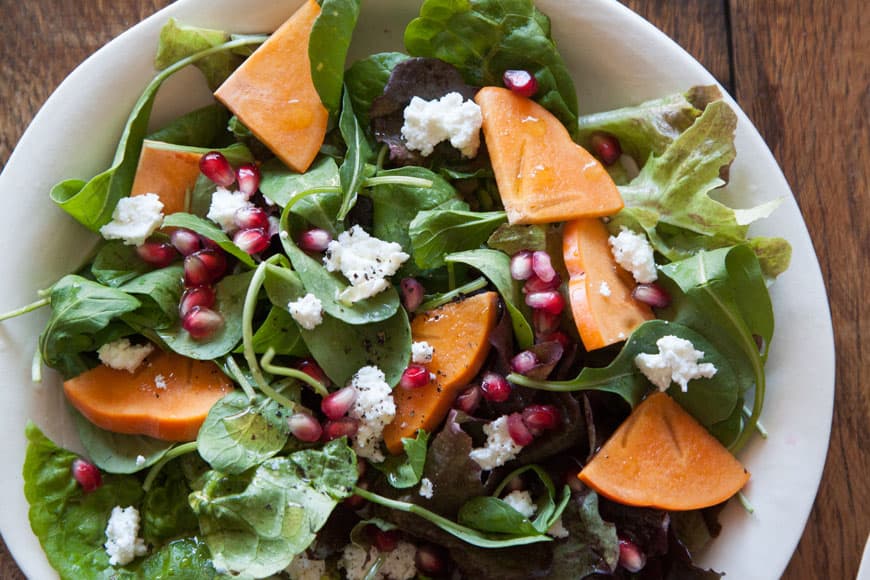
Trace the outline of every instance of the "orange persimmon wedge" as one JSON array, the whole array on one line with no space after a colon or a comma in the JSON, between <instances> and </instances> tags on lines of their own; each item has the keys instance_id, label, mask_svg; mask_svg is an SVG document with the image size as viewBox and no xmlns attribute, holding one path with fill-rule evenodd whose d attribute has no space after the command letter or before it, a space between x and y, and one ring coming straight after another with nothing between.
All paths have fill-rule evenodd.
<instances>
[{"instance_id":1,"label":"orange persimmon wedge","mask_svg":"<svg viewBox=\"0 0 870 580\"><path fill-rule=\"evenodd\" d=\"M489 336L495 325L498 311L498 295L494 292L487 292L469 297L417 315L411 323L413 341L426 341L434 348L433 361L425 365L435 377L428 385L414 390L395 388L393 394L397 410L396 417L384 430L384 439L389 452L396 454L403 452L402 438L415 436L419 429L431 431L443 421L461 390L477 375L490 350Z\"/></svg>"},{"instance_id":2,"label":"orange persimmon wedge","mask_svg":"<svg viewBox=\"0 0 870 580\"><path fill-rule=\"evenodd\" d=\"M167 441L190 441L196 439L200 427L214 403L232 390L232 384L214 362L194 360L172 352L154 351L134 373L100 365L64 383L64 391L69 402L89 420L96 425L111 432L146 435Z\"/></svg>"},{"instance_id":3,"label":"orange persimmon wedge","mask_svg":"<svg viewBox=\"0 0 870 580\"><path fill-rule=\"evenodd\" d=\"M188 210L190 194L194 187L200 172L199 162L203 153L195 148L188 148L155 141L146 140L143 144L130 196L152 193L159 197L164 206L163 213L167 215Z\"/></svg>"},{"instance_id":4,"label":"orange persimmon wedge","mask_svg":"<svg viewBox=\"0 0 870 580\"><path fill-rule=\"evenodd\" d=\"M633 298L632 293L635 283L631 275L615 262L608 241L609 235L604 224L598 218L586 218L566 222L563 232L563 257L569 276L569 299L573 317L582 341L587 352L625 340L641 323L655 318L651 308Z\"/></svg>"},{"instance_id":5,"label":"orange persimmon wedge","mask_svg":"<svg viewBox=\"0 0 870 580\"><path fill-rule=\"evenodd\" d=\"M320 12L320 7L315 0L308 0L241 65L233 73L215 92L215 97L236 115L246 127L282 161L297 172L305 172L317 154L324 140L329 116L312 81L308 48L311 29Z\"/></svg>"},{"instance_id":6,"label":"orange persimmon wedge","mask_svg":"<svg viewBox=\"0 0 870 580\"><path fill-rule=\"evenodd\" d=\"M614 501L627 505L679 511L700 509L721 503L737 493L748 481L750 474L730 452L676 402L663 392L651 395L638 406L578 475L580 480L600 494Z\"/></svg>"},{"instance_id":7,"label":"orange persimmon wedge","mask_svg":"<svg viewBox=\"0 0 870 580\"><path fill-rule=\"evenodd\" d=\"M555 116L534 101L518 95L507 89L489 86L480 90L475 97L483 116L482 128L502 201L511 224L555 223L582 217L599 217L615 214L623 208L623 200L612 179L602 165L589 153L572 140L567 130Z\"/></svg>"}]
</instances>

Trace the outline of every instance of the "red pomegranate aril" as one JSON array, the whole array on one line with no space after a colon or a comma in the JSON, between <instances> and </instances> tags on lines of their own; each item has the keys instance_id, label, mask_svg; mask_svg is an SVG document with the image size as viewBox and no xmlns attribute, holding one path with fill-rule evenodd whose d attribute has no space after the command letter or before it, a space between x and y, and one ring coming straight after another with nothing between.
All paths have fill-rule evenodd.
<instances>
[{"instance_id":1,"label":"red pomegranate aril","mask_svg":"<svg viewBox=\"0 0 870 580\"><path fill-rule=\"evenodd\" d=\"M482 395L481 387L474 385L467 389L458 396L454 404L455 408L469 415L473 414L479 406Z\"/></svg>"},{"instance_id":2,"label":"red pomegranate aril","mask_svg":"<svg viewBox=\"0 0 870 580\"><path fill-rule=\"evenodd\" d=\"M543 310L534 310L532 316L533 325L537 334L542 335L547 335L556 331L560 326L561 317L557 314L551 314Z\"/></svg>"},{"instance_id":3,"label":"red pomegranate aril","mask_svg":"<svg viewBox=\"0 0 870 580\"><path fill-rule=\"evenodd\" d=\"M215 305L216 295L214 288L210 286L197 286L199 287L187 288L182 295L179 304L179 314L182 319L196 306L207 308L211 308Z\"/></svg>"},{"instance_id":4,"label":"red pomegranate aril","mask_svg":"<svg viewBox=\"0 0 870 580\"><path fill-rule=\"evenodd\" d=\"M669 306L671 302L671 296L661 286L655 283L646 283L637 285L632 292L632 297L640 302L655 308L665 308Z\"/></svg>"},{"instance_id":5,"label":"red pomegranate aril","mask_svg":"<svg viewBox=\"0 0 870 580\"><path fill-rule=\"evenodd\" d=\"M237 168L235 177L238 181L239 186L239 190L249 198L258 191L261 179L261 175L257 166L250 163L246 163Z\"/></svg>"},{"instance_id":6,"label":"red pomegranate aril","mask_svg":"<svg viewBox=\"0 0 870 580\"><path fill-rule=\"evenodd\" d=\"M536 78L529 71L523 70L506 70L503 74L503 80L505 87L520 96L529 98L535 95L538 89L538 84Z\"/></svg>"},{"instance_id":7,"label":"red pomegranate aril","mask_svg":"<svg viewBox=\"0 0 870 580\"><path fill-rule=\"evenodd\" d=\"M81 458L77 458L72 462L71 471L74 479L82 489L84 493L89 493L94 491L102 485L102 477L98 468L93 464Z\"/></svg>"},{"instance_id":8,"label":"red pomegranate aril","mask_svg":"<svg viewBox=\"0 0 870 580\"><path fill-rule=\"evenodd\" d=\"M644 568L646 564L646 556L634 542L625 538L620 537L618 541L619 549L619 556L618 565L633 573L638 572Z\"/></svg>"},{"instance_id":9,"label":"red pomegranate aril","mask_svg":"<svg viewBox=\"0 0 870 580\"><path fill-rule=\"evenodd\" d=\"M530 405L523 410L522 415L523 421L528 428L532 431L538 431L551 430L557 428L561 420L561 416L559 411L554 405Z\"/></svg>"},{"instance_id":10,"label":"red pomegranate aril","mask_svg":"<svg viewBox=\"0 0 870 580\"><path fill-rule=\"evenodd\" d=\"M543 283L552 283L557 274L552 264L549 254L543 251L535 251L532 255L532 265L534 273Z\"/></svg>"},{"instance_id":11,"label":"red pomegranate aril","mask_svg":"<svg viewBox=\"0 0 870 580\"><path fill-rule=\"evenodd\" d=\"M415 563L418 570L424 574L433 575L443 574L447 568L445 556L443 552L439 547L429 544L425 544L418 547L415 557Z\"/></svg>"},{"instance_id":12,"label":"red pomegranate aril","mask_svg":"<svg viewBox=\"0 0 870 580\"><path fill-rule=\"evenodd\" d=\"M229 162L220 152L213 151L203 155L200 161L200 170L205 176L219 186L224 187L229 187L236 181L236 174Z\"/></svg>"},{"instance_id":13,"label":"red pomegranate aril","mask_svg":"<svg viewBox=\"0 0 870 580\"><path fill-rule=\"evenodd\" d=\"M565 305L563 296L557 291L546 291L527 294L525 301L528 306L534 309L540 309L550 314L557 315L563 311Z\"/></svg>"},{"instance_id":14,"label":"red pomegranate aril","mask_svg":"<svg viewBox=\"0 0 870 580\"><path fill-rule=\"evenodd\" d=\"M376 527L375 528L373 542L379 552L392 552L398 546L399 540L399 532L396 530L382 530Z\"/></svg>"},{"instance_id":15,"label":"red pomegranate aril","mask_svg":"<svg viewBox=\"0 0 870 580\"><path fill-rule=\"evenodd\" d=\"M331 383L331 382L322 369L315 361L306 358L301 360L296 366L297 369L305 373L315 380L328 387Z\"/></svg>"},{"instance_id":16,"label":"red pomegranate aril","mask_svg":"<svg viewBox=\"0 0 870 580\"><path fill-rule=\"evenodd\" d=\"M298 240L299 248L307 252L321 252L325 251L332 240L332 236L328 231L318 228L313 228L301 233Z\"/></svg>"},{"instance_id":17,"label":"red pomegranate aril","mask_svg":"<svg viewBox=\"0 0 870 580\"><path fill-rule=\"evenodd\" d=\"M511 259L510 266L511 277L515 280L527 280L533 275L532 252L524 250L513 255Z\"/></svg>"},{"instance_id":18,"label":"red pomegranate aril","mask_svg":"<svg viewBox=\"0 0 870 580\"><path fill-rule=\"evenodd\" d=\"M512 413L507 420L508 432L514 443L520 446L527 446L534 440L534 436L523 421L522 415L518 413Z\"/></svg>"},{"instance_id":19,"label":"red pomegranate aril","mask_svg":"<svg viewBox=\"0 0 870 580\"><path fill-rule=\"evenodd\" d=\"M430 374L427 368L421 365L415 364L410 364L403 372L399 382L399 386L407 390L414 390L428 385L431 381Z\"/></svg>"},{"instance_id":20,"label":"red pomegranate aril","mask_svg":"<svg viewBox=\"0 0 870 580\"><path fill-rule=\"evenodd\" d=\"M233 237L234 244L250 255L257 254L268 248L270 243L270 238L264 229L260 228L240 229Z\"/></svg>"},{"instance_id":21,"label":"red pomegranate aril","mask_svg":"<svg viewBox=\"0 0 870 580\"><path fill-rule=\"evenodd\" d=\"M241 229L253 229L258 228L265 231L269 229L270 225L269 221L269 217L263 209L255 206L246 206L237 210L233 218L235 225Z\"/></svg>"},{"instance_id":22,"label":"red pomegranate aril","mask_svg":"<svg viewBox=\"0 0 870 580\"><path fill-rule=\"evenodd\" d=\"M480 389L485 400L492 402L504 402L509 398L512 391L511 385L502 375L488 371L482 378Z\"/></svg>"},{"instance_id":23,"label":"red pomegranate aril","mask_svg":"<svg viewBox=\"0 0 870 580\"><path fill-rule=\"evenodd\" d=\"M184 273L185 285L189 287L208 285L218 280L225 272L227 264L226 259L222 252L218 250L204 249L187 256L184 261Z\"/></svg>"},{"instance_id":24,"label":"red pomegranate aril","mask_svg":"<svg viewBox=\"0 0 870 580\"><path fill-rule=\"evenodd\" d=\"M546 282L540 279L537 275L533 274L525 283L523 287L523 293L528 294L553 290L559 287L561 280L558 274L550 281Z\"/></svg>"},{"instance_id":25,"label":"red pomegranate aril","mask_svg":"<svg viewBox=\"0 0 870 580\"><path fill-rule=\"evenodd\" d=\"M174 247L169 243L152 241L147 241L136 248L137 253L142 260L151 265L160 268L166 267L170 264L178 257L178 253Z\"/></svg>"},{"instance_id":26,"label":"red pomegranate aril","mask_svg":"<svg viewBox=\"0 0 870 580\"><path fill-rule=\"evenodd\" d=\"M524 374L535 368L539 363L537 356L532 352L527 350L519 353L512 358L510 363L512 371L520 374Z\"/></svg>"},{"instance_id":27,"label":"red pomegranate aril","mask_svg":"<svg viewBox=\"0 0 870 580\"><path fill-rule=\"evenodd\" d=\"M190 230L180 228L173 231L170 235L170 240L172 244L183 256L187 256L196 252L203 248L202 238L197 234Z\"/></svg>"},{"instance_id":28,"label":"red pomegranate aril","mask_svg":"<svg viewBox=\"0 0 870 580\"><path fill-rule=\"evenodd\" d=\"M606 165L611 165L619 159L622 153L620 144L618 140L615 136L603 132L599 132L592 135L591 140L591 146L593 151L601 160Z\"/></svg>"},{"instance_id":29,"label":"red pomegranate aril","mask_svg":"<svg viewBox=\"0 0 870 580\"><path fill-rule=\"evenodd\" d=\"M322 399L321 404L321 409L325 416L332 420L338 420L344 417L357 399L357 391L355 387L351 386L347 386L330 394Z\"/></svg>"},{"instance_id":30,"label":"red pomegranate aril","mask_svg":"<svg viewBox=\"0 0 870 580\"><path fill-rule=\"evenodd\" d=\"M547 342L556 342L560 343L563 349L567 349L570 343L568 335L561 331L557 331L544 335L540 335L538 338L538 343Z\"/></svg>"},{"instance_id":31,"label":"red pomegranate aril","mask_svg":"<svg viewBox=\"0 0 870 580\"><path fill-rule=\"evenodd\" d=\"M297 439L304 442L315 442L320 440L323 430L320 422L308 413L295 413L288 418L288 423L291 434Z\"/></svg>"},{"instance_id":32,"label":"red pomegranate aril","mask_svg":"<svg viewBox=\"0 0 870 580\"><path fill-rule=\"evenodd\" d=\"M425 296L425 290L421 283L414 278L405 278L401 280L400 286L402 298L402 302L404 306L409 312L414 312L423 303Z\"/></svg>"},{"instance_id":33,"label":"red pomegranate aril","mask_svg":"<svg viewBox=\"0 0 870 580\"><path fill-rule=\"evenodd\" d=\"M217 312L209 308L198 306L193 306L182 319L182 326L195 340L199 340L209 338L221 328L223 324L223 317Z\"/></svg>"},{"instance_id":34,"label":"red pomegranate aril","mask_svg":"<svg viewBox=\"0 0 870 580\"><path fill-rule=\"evenodd\" d=\"M347 417L336 420L327 421L323 429L323 438L327 441L331 441L343 437L353 437L357 432L359 425L357 420Z\"/></svg>"}]
</instances>

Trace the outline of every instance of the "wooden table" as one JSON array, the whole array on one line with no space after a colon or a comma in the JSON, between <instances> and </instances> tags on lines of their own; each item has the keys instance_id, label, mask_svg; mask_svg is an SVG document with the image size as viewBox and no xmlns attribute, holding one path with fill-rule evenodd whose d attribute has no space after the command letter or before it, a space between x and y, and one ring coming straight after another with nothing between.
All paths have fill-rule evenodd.
<instances>
[{"instance_id":1,"label":"wooden table","mask_svg":"<svg viewBox=\"0 0 870 580\"><path fill-rule=\"evenodd\" d=\"M870 143L868 73L870 16L858 0L625 0L626 4L658 26L700 60L734 96L765 137L793 189L813 237L831 301L837 347L837 388L830 450L817 500L797 551L783 578L790 579L854 579L870 525L870 459L866 443L870 438L870 397L863 374L869 370L870 310L867 305L870 240L870 181L868 177ZM27 124L51 92L76 65L108 40L159 8L169 4L169 0L74 0L69 2L0 0L0 59L0 167L4 165ZM24 578L0 541L0 579Z\"/></svg>"}]
</instances>

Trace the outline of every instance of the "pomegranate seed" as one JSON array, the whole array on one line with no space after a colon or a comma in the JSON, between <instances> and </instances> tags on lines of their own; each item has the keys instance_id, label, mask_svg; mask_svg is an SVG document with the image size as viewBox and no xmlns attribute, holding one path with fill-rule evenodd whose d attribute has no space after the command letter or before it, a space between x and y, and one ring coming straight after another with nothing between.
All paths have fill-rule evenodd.
<instances>
[{"instance_id":1,"label":"pomegranate seed","mask_svg":"<svg viewBox=\"0 0 870 580\"><path fill-rule=\"evenodd\" d=\"M322 369L314 360L305 358L301 360L296 366L297 369L307 374L312 378L327 387L331 384L331 382Z\"/></svg>"},{"instance_id":2,"label":"pomegranate seed","mask_svg":"<svg viewBox=\"0 0 870 580\"><path fill-rule=\"evenodd\" d=\"M520 96L529 98L535 95L538 89L538 84L536 79L529 71L523 70L506 70L503 75L503 80L505 87Z\"/></svg>"},{"instance_id":3,"label":"pomegranate seed","mask_svg":"<svg viewBox=\"0 0 870 580\"><path fill-rule=\"evenodd\" d=\"M172 244L182 255L187 256L196 252L203 248L202 240L199 235L192 231L180 228L173 231L170 235L170 240Z\"/></svg>"},{"instance_id":4,"label":"pomegranate seed","mask_svg":"<svg viewBox=\"0 0 870 580\"><path fill-rule=\"evenodd\" d=\"M430 383L430 374L427 368L421 365L413 364L407 367L404 371L399 382L399 386L405 389L410 390L418 389L427 385Z\"/></svg>"},{"instance_id":5,"label":"pomegranate seed","mask_svg":"<svg viewBox=\"0 0 870 580\"><path fill-rule=\"evenodd\" d=\"M632 293L632 297L641 302L655 308L665 308L669 306L671 302L671 296L661 286L655 283L637 284Z\"/></svg>"},{"instance_id":6,"label":"pomegranate seed","mask_svg":"<svg viewBox=\"0 0 870 580\"><path fill-rule=\"evenodd\" d=\"M621 536L618 541L619 547L619 565L628 571L634 573L638 572L644 568L646 563L646 556L635 543Z\"/></svg>"},{"instance_id":7,"label":"pomegranate seed","mask_svg":"<svg viewBox=\"0 0 870 580\"><path fill-rule=\"evenodd\" d=\"M611 165L619 159L622 153L620 144L618 140L615 136L603 132L599 132L592 135L591 140L591 146L594 152L601 160L606 165Z\"/></svg>"},{"instance_id":8,"label":"pomegranate seed","mask_svg":"<svg viewBox=\"0 0 870 580\"><path fill-rule=\"evenodd\" d=\"M474 413L479 405L482 395L481 387L474 385L467 389L457 397L454 407L470 415Z\"/></svg>"},{"instance_id":9,"label":"pomegranate seed","mask_svg":"<svg viewBox=\"0 0 870 580\"><path fill-rule=\"evenodd\" d=\"M534 309L540 309L554 315L560 314L564 308L564 299L558 291L547 291L543 292L531 293L527 295L525 301L527 305Z\"/></svg>"},{"instance_id":10,"label":"pomegranate seed","mask_svg":"<svg viewBox=\"0 0 870 580\"><path fill-rule=\"evenodd\" d=\"M353 437L357 432L359 426L357 420L345 417L337 420L327 421L323 429L323 436L325 440L329 441L343 437Z\"/></svg>"},{"instance_id":11,"label":"pomegranate seed","mask_svg":"<svg viewBox=\"0 0 870 580\"><path fill-rule=\"evenodd\" d=\"M543 282L548 283L552 283L556 276L556 272L552 265L550 255L543 251L535 251L532 255L532 265L535 275Z\"/></svg>"},{"instance_id":12,"label":"pomegranate seed","mask_svg":"<svg viewBox=\"0 0 870 580\"><path fill-rule=\"evenodd\" d=\"M414 278L403 278L400 284L402 299L402 303L409 312L414 312L423 302L425 295L425 290L421 283Z\"/></svg>"},{"instance_id":13,"label":"pomegranate seed","mask_svg":"<svg viewBox=\"0 0 870 580\"><path fill-rule=\"evenodd\" d=\"M297 439L304 442L316 442L321 438L323 431L322 427L319 421L307 413L295 413L288 418L288 424L292 435Z\"/></svg>"},{"instance_id":14,"label":"pomegranate seed","mask_svg":"<svg viewBox=\"0 0 870 580\"><path fill-rule=\"evenodd\" d=\"M304 251L313 252L321 252L325 251L332 240L332 236L328 231L318 228L313 228L300 234L298 242L299 247Z\"/></svg>"},{"instance_id":15,"label":"pomegranate seed","mask_svg":"<svg viewBox=\"0 0 870 580\"><path fill-rule=\"evenodd\" d=\"M102 478L99 469L93 464L81 458L77 458L72 463L71 469L73 477L85 493L89 493L94 491L102 485Z\"/></svg>"},{"instance_id":16,"label":"pomegranate seed","mask_svg":"<svg viewBox=\"0 0 870 580\"><path fill-rule=\"evenodd\" d=\"M533 275L532 260L532 253L526 249L522 251L518 252L511 258L510 267L511 277L515 280L527 280Z\"/></svg>"},{"instance_id":17,"label":"pomegranate seed","mask_svg":"<svg viewBox=\"0 0 870 580\"><path fill-rule=\"evenodd\" d=\"M446 562L443 552L439 547L429 544L425 544L418 547L415 557L415 562L417 569L425 574L432 575L436 575L443 574L446 570Z\"/></svg>"},{"instance_id":18,"label":"pomegranate seed","mask_svg":"<svg viewBox=\"0 0 870 580\"><path fill-rule=\"evenodd\" d=\"M229 187L235 182L236 176L229 162L220 152L212 151L202 156L200 160L200 170L206 177L221 187Z\"/></svg>"},{"instance_id":19,"label":"pomegranate seed","mask_svg":"<svg viewBox=\"0 0 870 580\"><path fill-rule=\"evenodd\" d=\"M261 175L257 166L253 164L247 163L238 167L235 177L238 181L239 186L239 190L249 198L258 191L261 179Z\"/></svg>"},{"instance_id":20,"label":"pomegranate seed","mask_svg":"<svg viewBox=\"0 0 870 580\"><path fill-rule=\"evenodd\" d=\"M241 229L253 229L258 228L265 231L269 229L270 225L269 221L269 217L263 209L255 206L246 206L237 210L233 218L235 225Z\"/></svg>"},{"instance_id":21,"label":"pomegranate seed","mask_svg":"<svg viewBox=\"0 0 870 580\"><path fill-rule=\"evenodd\" d=\"M507 420L508 432L512 440L519 446L528 446L534 439L534 437L523 421L522 415L518 413L512 413Z\"/></svg>"},{"instance_id":22,"label":"pomegranate seed","mask_svg":"<svg viewBox=\"0 0 870 580\"><path fill-rule=\"evenodd\" d=\"M545 282L536 275L533 274L525 283L523 287L523 293L528 294L553 290L559 287L561 280L558 274L549 282Z\"/></svg>"},{"instance_id":23,"label":"pomegranate seed","mask_svg":"<svg viewBox=\"0 0 870 580\"><path fill-rule=\"evenodd\" d=\"M270 243L270 238L264 229L257 228L239 230L233 237L233 242L240 248L248 254L257 254L268 248Z\"/></svg>"},{"instance_id":24,"label":"pomegranate seed","mask_svg":"<svg viewBox=\"0 0 870 580\"><path fill-rule=\"evenodd\" d=\"M355 387L351 386L347 386L330 394L322 399L321 404L321 410L330 420L338 420L345 416L356 400L357 396L357 391Z\"/></svg>"},{"instance_id":25,"label":"pomegranate seed","mask_svg":"<svg viewBox=\"0 0 870 580\"><path fill-rule=\"evenodd\" d=\"M204 339L209 337L219 330L223 324L223 317L217 312L209 308L194 305L182 320L182 327L196 340Z\"/></svg>"},{"instance_id":26,"label":"pomegranate seed","mask_svg":"<svg viewBox=\"0 0 870 580\"><path fill-rule=\"evenodd\" d=\"M224 274L227 264L225 256L222 252L208 249L204 249L187 256L184 261L184 275L185 285L189 287L207 285L217 281Z\"/></svg>"},{"instance_id":27,"label":"pomegranate seed","mask_svg":"<svg viewBox=\"0 0 870 580\"><path fill-rule=\"evenodd\" d=\"M532 315L533 325L537 333L543 335L548 335L559 329L561 318L558 314L551 314L543 310L534 310Z\"/></svg>"},{"instance_id":28,"label":"pomegranate seed","mask_svg":"<svg viewBox=\"0 0 870 580\"><path fill-rule=\"evenodd\" d=\"M200 286L186 289L182 295L179 306L179 314L182 319L196 306L207 308L211 308L215 305L216 295L214 288L210 286Z\"/></svg>"},{"instance_id":29,"label":"pomegranate seed","mask_svg":"<svg viewBox=\"0 0 870 580\"><path fill-rule=\"evenodd\" d=\"M399 538L399 532L396 530L390 530L386 531L375 527L373 542L378 551L383 552L392 552L398 546Z\"/></svg>"},{"instance_id":30,"label":"pomegranate seed","mask_svg":"<svg viewBox=\"0 0 870 580\"><path fill-rule=\"evenodd\" d=\"M512 390L511 386L505 378L497 373L487 372L483 377L481 384L481 389L483 397L488 401L495 402L504 402L509 398Z\"/></svg>"},{"instance_id":31,"label":"pomegranate seed","mask_svg":"<svg viewBox=\"0 0 870 580\"><path fill-rule=\"evenodd\" d=\"M540 336L539 338L539 342L549 342L554 341L560 343L563 349L567 349L570 343L570 339L564 332L560 331L556 331L549 334Z\"/></svg>"},{"instance_id":32,"label":"pomegranate seed","mask_svg":"<svg viewBox=\"0 0 870 580\"><path fill-rule=\"evenodd\" d=\"M344 500L343 505L349 509L354 510L359 510L367 502L364 498L355 494ZM369 487L368 481L359 481L356 486L367 491Z\"/></svg>"},{"instance_id":33,"label":"pomegranate seed","mask_svg":"<svg viewBox=\"0 0 870 580\"><path fill-rule=\"evenodd\" d=\"M524 424L532 431L538 431L551 430L557 428L561 420L561 415L558 409L552 405L531 405L523 410L522 415Z\"/></svg>"},{"instance_id":34,"label":"pomegranate seed","mask_svg":"<svg viewBox=\"0 0 870 580\"><path fill-rule=\"evenodd\" d=\"M524 374L536 367L539 363L537 356L532 352L527 350L519 353L512 358L510 363L512 371L520 374Z\"/></svg>"},{"instance_id":35,"label":"pomegranate seed","mask_svg":"<svg viewBox=\"0 0 870 580\"><path fill-rule=\"evenodd\" d=\"M142 260L151 265L160 268L166 267L174 261L178 256L175 248L171 244L163 242L147 241L136 248L137 253Z\"/></svg>"}]
</instances>

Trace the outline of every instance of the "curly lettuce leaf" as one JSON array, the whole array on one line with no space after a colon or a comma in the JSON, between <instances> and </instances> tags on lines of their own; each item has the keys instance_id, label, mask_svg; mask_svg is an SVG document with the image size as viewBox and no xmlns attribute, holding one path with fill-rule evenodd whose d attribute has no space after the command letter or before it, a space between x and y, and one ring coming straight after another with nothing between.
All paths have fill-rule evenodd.
<instances>
[{"instance_id":1,"label":"curly lettuce leaf","mask_svg":"<svg viewBox=\"0 0 870 580\"><path fill-rule=\"evenodd\" d=\"M218 46L231 40L230 34L224 31L183 25L174 18L170 18L161 30L154 65L157 70L162 70L182 59L204 50ZM202 72L211 90L215 90L241 63L243 58L235 53L227 51L214 54L197 62L196 67Z\"/></svg>"},{"instance_id":2,"label":"curly lettuce leaf","mask_svg":"<svg viewBox=\"0 0 870 580\"><path fill-rule=\"evenodd\" d=\"M383 94L384 90L396 65L408 59L406 54L395 52L384 52L375 54L355 62L345 73L344 77L346 88L350 96L353 108L365 128L369 126L369 111L374 100Z\"/></svg>"}]
</instances>

